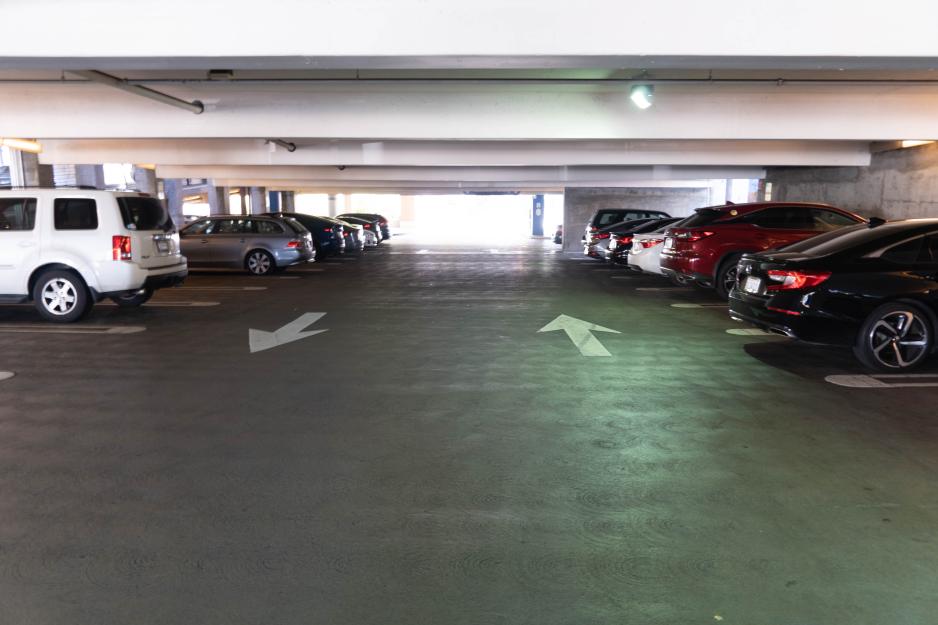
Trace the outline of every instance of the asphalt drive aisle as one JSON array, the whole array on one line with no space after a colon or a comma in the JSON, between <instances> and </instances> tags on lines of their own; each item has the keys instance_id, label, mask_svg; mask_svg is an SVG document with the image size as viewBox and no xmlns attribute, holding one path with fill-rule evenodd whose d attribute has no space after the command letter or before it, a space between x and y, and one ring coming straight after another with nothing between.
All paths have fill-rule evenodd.
<instances>
[{"instance_id":1,"label":"asphalt drive aisle","mask_svg":"<svg viewBox=\"0 0 938 625\"><path fill-rule=\"evenodd\" d=\"M935 389L850 390L824 382L827 375L859 372L848 356L770 337L733 335L725 309L676 307L672 304L718 303L695 290L671 290L661 281L554 254L552 244L537 241L499 249L418 247L401 238L367 254L259 280L236 274L193 274L184 290L159 293L153 305L134 312L100 306L83 325L96 335L3 331L38 324L29 308L0 309L0 370L16 373L0 383L0 622L40 624L480 624L739 623L926 623L938 609L934 587L938 429L934 424ZM585 356L565 331L537 332L562 315L617 331L593 333L610 356ZM249 330L270 334L313 312L320 315L304 331L324 330L250 353ZM132 334L105 333L108 327L144 328ZM903 393L904 414L894 413L895 393Z\"/></svg>"}]
</instances>

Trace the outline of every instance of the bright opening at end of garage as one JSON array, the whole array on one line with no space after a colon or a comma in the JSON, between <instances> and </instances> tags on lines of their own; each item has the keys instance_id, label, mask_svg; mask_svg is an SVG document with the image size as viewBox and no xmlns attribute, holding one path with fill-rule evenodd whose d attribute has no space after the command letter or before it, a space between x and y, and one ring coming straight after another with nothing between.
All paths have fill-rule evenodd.
<instances>
[{"instance_id":1,"label":"bright opening at end of garage","mask_svg":"<svg viewBox=\"0 0 938 625\"><path fill-rule=\"evenodd\" d=\"M531 238L533 230L535 196L530 194L506 195L428 195L404 196L393 194L340 194L335 197L334 214L353 212L382 214L388 219L396 236L407 236L407 241L417 244L442 244L500 246L516 244ZM563 194L549 194L544 196L543 232L545 237L552 237L557 227L563 220ZM325 194L297 194L296 199L296 211L305 213L326 216L330 214L329 196Z\"/></svg>"}]
</instances>

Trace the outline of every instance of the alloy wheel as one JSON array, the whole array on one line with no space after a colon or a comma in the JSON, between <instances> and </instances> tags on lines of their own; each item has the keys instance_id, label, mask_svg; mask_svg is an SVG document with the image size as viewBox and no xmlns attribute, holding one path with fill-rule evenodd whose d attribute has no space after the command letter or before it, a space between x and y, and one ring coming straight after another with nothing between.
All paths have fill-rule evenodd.
<instances>
[{"instance_id":1,"label":"alloy wheel","mask_svg":"<svg viewBox=\"0 0 938 625\"><path fill-rule=\"evenodd\" d=\"M44 284L41 293L41 301L46 310L53 315L62 316L66 315L74 309L78 302L78 291L75 285L67 279L62 277L55 277Z\"/></svg>"},{"instance_id":2,"label":"alloy wheel","mask_svg":"<svg viewBox=\"0 0 938 625\"><path fill-rule=\"evenodd\" d=\"M727 294L735 287L737 281L738 271L738 265L734 265L728 269L724 276L724 281L723 286Z\"/></svg>"},{"instance_id":3,"label":"alloy wheel","mask_svg":"<svg viewBox=\"0 0 938 625\"><path fill-rule=\"evenodd\" d=\"M250 272L257 275L263 275L269 272L271 268L271 261L268 255L263 252L253 252L248 258L247 267Z\"/></svg>"},{"instance_id":4,"label":"alloy wheel","mask_svg":"<svg viewBox=\"0 0 938 625\"><path fill-rule=\"evenodd\" d=\"M888 313L878 320L871 328L867 339L874 358L886 368L903 369L914 365L926 355L929 344L929 329L925 320L911 310L901 310Z\"/></svg>"}]
</instances>

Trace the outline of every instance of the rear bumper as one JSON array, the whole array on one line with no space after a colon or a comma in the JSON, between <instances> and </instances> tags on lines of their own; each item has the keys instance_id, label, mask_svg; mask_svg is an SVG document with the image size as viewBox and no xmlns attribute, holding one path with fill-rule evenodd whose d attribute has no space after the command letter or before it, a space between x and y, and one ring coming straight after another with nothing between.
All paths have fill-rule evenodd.
<instances>
[{"instance_id":1,"label":"rear bumper","mask_svg":"<svg viewBox=\"0 0 938 625\"><path fill-rule=\"evenodd\" d=\"M279 250L275 252L276 263L278 267L285 267L311 261L315 259L315 249L288 249L286 250Z\"/></svg>"},{"instance_id":2,"label":"rear bumper","mask_svg":"<svg viewBox=\"0 0 938 625\"><path fill-rule=\"evenodd\" d=\"M740 294L734 288L729 295L729 316L735 320L751 324L763 330L807 342L847 346L852 345L859 329L856 324L848 320L828 317L794 303L783 303L773 302L774 298L766 301L754 301ZM778 307L774 310L767 307L774 305Z\"/></svg>"},{"instance_id":3,"label":"rear bumper","mask_svg":"<svg viewBox=\"0 0 938 625\"><path fill-rule=\"evenodd\" d=\"M106 292L94 292L95 299L99 300L111 297L116 297L130 295L137 293L144 289L151 290L155 290L177 286L182 284L188 275L188 269L184 263L181 269L176 268L174 271L147 276L138 288L128 289L114 290Z\"/></svg>"},{"instance_id":4,"label":"rear bumper","mask_svg":"<svg viewBox=\"0 0 938 625\"><path fill-rule=\"evenodd\" d=\"M699 255L680 252L673 252L667 253L663 250L660 255L660 269L665 275L682 278L687 278L708 286L712 285L714 270L710 259Z\"/></svg>"}]
</instances>

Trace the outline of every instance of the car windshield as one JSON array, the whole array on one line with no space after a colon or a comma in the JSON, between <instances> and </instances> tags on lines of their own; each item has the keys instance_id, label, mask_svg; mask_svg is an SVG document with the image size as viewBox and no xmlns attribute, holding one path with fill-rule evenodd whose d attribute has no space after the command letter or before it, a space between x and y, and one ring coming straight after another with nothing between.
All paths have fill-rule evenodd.
<instances>
[{"instance_id":1,"label":"car windshield","mask_svg":"<svg viewBox=\"0 0 938 625\"><path fill-rule=\"evenodd\" d=\"M174 224L162 202L155 198L145 197L127 196L129 197L118 197L117 200L124 225L131 230L147 231L154 230L170 231L174 229Z\"/></svg>"}]
</instances>

